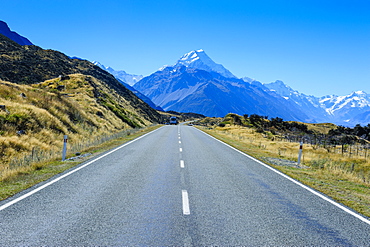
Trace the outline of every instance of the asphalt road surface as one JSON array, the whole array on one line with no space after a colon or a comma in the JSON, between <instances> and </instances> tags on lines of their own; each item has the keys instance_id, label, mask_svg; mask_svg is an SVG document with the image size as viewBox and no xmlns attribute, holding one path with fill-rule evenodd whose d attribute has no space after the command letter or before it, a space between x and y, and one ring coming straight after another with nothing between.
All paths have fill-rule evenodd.
<instances>
[{"instance_id":1,"label":"asphalt road surface","mask_svg":"<svg viewBox=\"0 0 370 247\"><path fill-rule=\"evenodd\" d=\"M159 129L53 178L0 203L0 246L242 246L370 246L370 224L368 219L358 215L344 207L339 206L320 194L305 187L280 174L267 166L237 151L192 127L179 125L180 126L164 126Z\"/></svg>"}]
</instances>

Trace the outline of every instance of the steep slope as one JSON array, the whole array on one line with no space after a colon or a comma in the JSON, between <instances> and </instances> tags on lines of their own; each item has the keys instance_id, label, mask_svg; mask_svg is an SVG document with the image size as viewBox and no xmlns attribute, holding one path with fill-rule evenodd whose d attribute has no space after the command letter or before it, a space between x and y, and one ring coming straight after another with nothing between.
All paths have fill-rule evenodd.
<instances>
[{"instance_id":1,"label":"steep slope","mask_svg":"<svg viewBox=\"0 0 370 247\"><path fill-rule=\"evenodd\" d=\"M26 165L33 161L37 161L60 157L60 151L63 145L63 136L68 134L68 151L80 152L85 148L95 145L102 139L106 140L110 136L132 128L148 125L152 123L138 114L125 98L109 87L103 82L91 76L79 74L72 74L67 77L48 80L40 83L29 85L21 85L0 80L0 178L6 170L15 168L22 164ZM28 157L27 160L21 157Z\"/></svg>"},{"instance_id":2,"label":"steep slope","mask_svg":"<svg viewBox=\"0 0 370 247\"><path fill-rule=\"evenodd\" d=\"M101 82L104 86L113 90L118 94L125 99L126 103L135 110L135 114L141 118L151 122L161 122L161 116L155 110L138 98L129 90L114 78L114 76L91 63L85 60L71 59L62 53L54 50L45 50L36 46L22 46L0 34L0 79L19 84L32 84L59 77L71 74L80 74L92 76Z\"/></svg>"},{"instance_id":3,"label":"steep slope","mask_svg":"<svg viewBox=\"0 0 370 247\"><path fill-rule=\"evenodd\" d=\"M7 24L3 21L0 21L0 34L1 34L11 39L16 42L20 45L33 45L28 39L24 37L13 31L11 31Z\"/></svg>"},{"instance_id":4,"label":"steep slope","mask_svg":"<svg viewBox=\"0 0 370 247\"><path fill-rule=\"evenodd\" d=\"M318 97L310 96L300 93L286 85L281 81L278 80L272 83L263 84L263 86L274 92L278 94L288 101L293 103L297 105L297 108L301 109L305 114L309 116L308 122L329 122L333 121L332 116L329 115L322 106L320 102Z\"/></svg>"},{"instance_id":5,"label":"steep slope","mask_svg":"<svg viewBox=\"0 0 370 247\"><path fill-rule=\"evenodd\" d=\"M156 105L146 96L134 88L132 87L135 83L143 78L143 76L139 75L133 75L129 74L122 70L120 71L116 71L110 67L107 67L96 61L94 61L93 64L108 72L114 76L118 81L128 89L134 93L135 95L146 103L151 107L157 110L162 111L164 110L160 107Z\"/></svg>"},{"instance_id":6,"label":"steep slope","mask_svg":"<svg viewBox=\"0 0 370 247\"><path fill-rule=\"evenodd\" d=\"M223 116L231 112L242 114L255 114L266 115L270 117L274 117L278 116L290 120L300 120L308 118L305 115L280 96L276 94L271 94L254 85L245 82L239 79L227 78L213 71L210 72L203 70L183 66L167 67L154 73L135 84L135 88L146 95L156 104L160 105L163 109L184 112L194 112L209 116Z\"/></svg>"}]
</instances>

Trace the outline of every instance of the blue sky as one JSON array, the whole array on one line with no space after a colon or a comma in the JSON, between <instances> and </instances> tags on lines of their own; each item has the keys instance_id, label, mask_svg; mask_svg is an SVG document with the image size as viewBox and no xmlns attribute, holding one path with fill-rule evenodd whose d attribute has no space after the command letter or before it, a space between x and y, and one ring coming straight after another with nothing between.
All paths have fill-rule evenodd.
<instances>
[{"instance_id":1,"label":"blue sky","mask_svg":"<svg viewBox=\"0 0 370 247\"><path fill-rule=\"evenodd\" d=\"M164 65L174 64L182 55L192 50L203 49L216 62L222 64L238 77L250 77L265 83L281 80L294 89L306 94L320 96L331 94L344 95L360 89L370 94L370 0L256 0L252 1L242 0L113 0L100 1L94 0L0 0L0 20L7 22L11 29L28 38L35 44L45 49L54 49L71 56L77 56L92 61L96 60L107 66L133 74L149 75Z\"/></svg>"}]
</instances>

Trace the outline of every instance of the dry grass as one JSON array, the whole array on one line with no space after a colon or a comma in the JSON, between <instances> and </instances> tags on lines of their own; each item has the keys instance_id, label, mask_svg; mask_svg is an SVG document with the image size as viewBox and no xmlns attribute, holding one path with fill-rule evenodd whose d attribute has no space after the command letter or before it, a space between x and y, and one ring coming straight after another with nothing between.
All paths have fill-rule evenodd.
<instances>
[{"instance_id":1,"label":"dry grass","mask_svg":"<svg viewBox=\"0 0 370 247\"><path fill-rule=\"evenodd\" d=\"M350 207L367 216L370 216L370 158L365 158L363 151L358 153L355 152L350 155L343 156L341 152L341 147L337 148L337 152L329 151L324 148L319 148L309 144L305 144L303 148L302 165L308 168L295 168L273 164L271 165L298 180L330 196L336 200ZM270 157L283 159L297 161L299 149L299 143L283 141L279 141L271 135L258 133L252 128L228 125L225 127L204 128L205 131L212 135L253 156L266 162L266 157Z\"/></svg>"},{"instance_id":2,"label":"dry grass","mask_svg":"<svg viewBox=\"0 0 370 247\"><path fill-rule=\"evenodd\" d=\"M69 79L61 81L57 78L33 85L20 85L0 80L0 105L4 105L6 109L0 109L0 181L36 169L38 164L42 161L52 160L60 157L63 144L63 136L68 135L70 148L68 155L70 156L84 148L95 145L103 139L107 140L116 134L139 126L143 127L152 124L133 108L126 99L113 90L106 87L98 80L93 77L79 74L69 75ZM63 90L59 91L57 86L62 86Z\"/></svg>"},{"instance_id":3,"label":"dry grass","mask_svg":"<svg viewBox=\"0 0 370 247\"><path fill-rule=\"evenodd\" d=\"M17 193L51 177L83 162L88 159L89 159L126 142L134 139L141 135L145 134L161 126L157 125L141 129L135 129L119 135L115 135L111 140L104 140L99 144L91 145L84 148L79 146L79 150L84 153L88 152L92 155L72 161L60 162L60 151L58 159L41 162L38 162L28 166L23 166L13 169L8 169L3 172L3 176L0 182L0 200L5 199Z\"/></svg>"}]
</instances>

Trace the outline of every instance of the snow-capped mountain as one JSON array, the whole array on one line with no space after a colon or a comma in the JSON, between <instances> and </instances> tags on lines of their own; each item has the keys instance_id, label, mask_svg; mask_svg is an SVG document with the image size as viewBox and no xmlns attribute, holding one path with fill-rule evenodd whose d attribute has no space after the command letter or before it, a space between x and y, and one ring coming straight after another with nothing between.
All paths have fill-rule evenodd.
<instances>
[{"instance_id":1,"label":"snow-capped mountain","mask_svg":"<svg viewBox=\"0 0 370 247\"><path fill-rule=\"evenodd\" d=\"M174 66L167 66L144 78L134 85L134 87L152 100L156 104L167 110L172 110L182 112L194 112L209 116L216 116L221 117L231 112L242 114L256 114L274 117L278 116L284 119L295 120L307 119L308 117L303 113L292 103L288 102L278 94L263 89L256 85L253 85L235 77L226 77L212 69L210 69L215 63L207 56L209 60L207 64L212 65L205 68L201 58L197 57L197 52L194 51L184 55ZM192 62L191 58L198 62ZM190 61L188 64L184 61Z\"/></svg>"},{"instance_id":2,"label":"snow-capped mountain","mask_svg":"<svg viewBox=\"0 0 370 247\"><path fill-rule=\"evenodd\" d=\"M215 72L227 78L236 78L230 71L226 69L223 65L215 63L204 51L205 50L199 49L201 50L195 50L188 53L182 56L173 67L179 67L183 66L191 68L194 68L207 71L210 72Z\"/></svg>"},{"instance_id":3,"label":"snow-capped mountain","mask_svg":"<svg viewBox=\"0 0 370 247\"><path fill-rule=\"evenodd\" d=\"M369 122L368 120L370 116L365 115L370 113L370 95L362 91L357 91L345 96L330 95L321 97L310 96L300 93L286 85L281 81L277 81L272 83L264 84L266 87L282 96L288 101L292 101L298 105L310 118L312 122L329 122L341 125L353 126L357 124L367 125Z\"/></svg>"},{"instance_id":4,"label":"snow-capped mountain","mask_svg":"<svg viewBox=\"0 0 370 247\"><path fill-rule=\"evenodd\" d=\"M264 84L254 79L246 77L239 79L221 65L216 63L202 50L196 50L183 55L174 66L165 66L151 75L140 80L134 87L147 96L156 104L167 110L172 110L184 112L193 112L211 116L223 116L230 112L241 114L257 114L271 117L280 117L286 120L293 120L312 123L327 122L348 126L353 126L357 124L368 125L370 117L370 99L369 95L361 91L345 96L333 96L317 97L303 94L291 88L280 81Z\"/></svg>"},{"instance_id":5,"label":"snow-capped mountain","mask_svg":"<svg viewBox=\"0 0 370 247\"><path fill-rule=\"evenodd\" d=\"M110 67L107 67L100 63L96 61L93 61L93 65L94 64L107 71L117 78L129 85L132 86L137 82L143 78L143 76L141 75L137 75L129 74L122 70L117 71Z\"/></svg>"},{"instance_id":6,"label":"snow-capped mountain","mask_svg":"<svg viewBox=\"0 0 370 247\"><path fill-rule=\"evenodd\" d=\"M368 118L365 113L370 111L370 95L365 92L361 91L357 91L345 96L336 96L334 95L321 97L320 100L321 105L329 115L333 118L335 122L341 122L341 121L345 124L353 125L357 123L364 124L369 123L365 120ZM361 115L365 117L364 121L360 120L357 116Z\"/></svg>"},{"instance_id":7,"label":"snow-capped mountain","mask_svg":"<svg viewBox=\"0 0 370 247\"><path fill-rule=\"evenodd\" d=\"M329 120L329 116L325 110L321 105L318 98L314 96L309 96L298 92L298 91L294 90L279 80L272 83L266 83L262 85L272 92L275 92L281 96L287 101L296 104L298 108L302 110L309 118L305 121L310 122L325 122Z\"/></svg>"}]
</instances>

